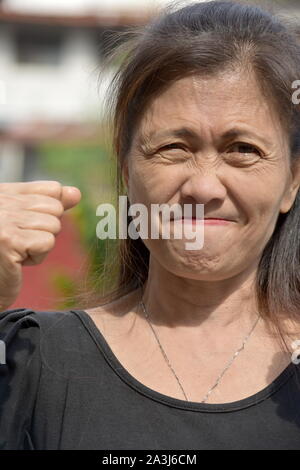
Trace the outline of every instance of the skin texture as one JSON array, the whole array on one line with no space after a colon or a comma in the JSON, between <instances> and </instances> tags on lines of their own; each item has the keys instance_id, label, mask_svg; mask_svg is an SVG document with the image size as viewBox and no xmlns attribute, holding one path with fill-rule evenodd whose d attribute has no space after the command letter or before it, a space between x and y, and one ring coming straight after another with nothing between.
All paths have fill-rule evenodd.
<instances>
[{"instance_id":1,"label":"skin texture","mask_svg":"<svg viewBox=\"0 0 300 470\"><path fill-rule=\"evenodd\" d=\"M212 78L188 77L176 82L154 100L144 115L135 134L124 175L131 204L142 201L149 209L151 203L204 204L204 216L227 218L233 220L229 224L218 226L204 226L204 248L194 251L185 250L183 240L143 240L151 253L150 269L144 298L154 320L161 324L201 326L212 323L224 326L244 315L253 318L253 300L252 283L262 251L273 232L279 212L285 213L291 208L299 187L299 171L291 170L287 137L280 124L276 111L261 92L253 75L232 72ZM152 132L187 126L197 134L195 138L179 137L149 137ZM232 128L240 128L254 135L221 136ZM173 148L161 148L171 144Z\"/></svg>"},{"instance_id":2,"label":"skin texture","mask_svg":"<svg viewBox=\"0 0 300 470\"><path fill-rule=\"evenodd\" d=\"M0 219L6 222L0 226L0 311L4 310L11 306L18 296L22 286L22 266L28 266L40 264L54 247L55 243L55 236L61 231L61 224L60 220L64 212L75 206L81 199L80 189L74 187L62 186L58 181L36 181L32 182L0 183Z\"/></svg>"}]
</instances>

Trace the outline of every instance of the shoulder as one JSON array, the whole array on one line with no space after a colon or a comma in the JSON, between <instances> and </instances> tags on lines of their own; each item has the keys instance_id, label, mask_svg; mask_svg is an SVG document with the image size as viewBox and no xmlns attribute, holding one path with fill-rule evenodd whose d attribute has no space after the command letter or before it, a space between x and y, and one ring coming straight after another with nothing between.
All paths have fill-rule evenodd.
<instances>
[{"instance_id":1,"label":"shoulder","mask_svg":"<svg viewBox=\"0 0 300 470\"><path fill-rule=\"evenodd\" d=\"M38 330L43 331L47 331L47 329L52 327L58 322L66 320L71 320L75 314L71 311L50 311L33 310L29 308L19 308L7 310L0 312L0 339L6 338L8 342L12 341L15 336L22 331L30 331L33 333Z\"/></svg>"},{"instance_id":2,"label":"shoulder","mask_svg":"<svg viewBox=\"0 0 300 470\"><path fill-rule=\"evenodd\" d=\"M2 359L0 356L0 365L6 363L5 359L8 359L8 364L19 363L23 365L30 361L35 357L37 361L41 354L41 349L45 346L49 349L54 349L50 347L59 345L63 337L76 336L80 334L78 326L81 322L73 311L50 311L35 310L28 308L18 308L4 311L0 313L0 348Z\"/></svg>"},{"instance_id":3,"label":"shoulder","mask_svg":"<svg viewBox=\"0 0 300 470\"><path fill-rule=\"evenodd\" d=\"M0 367L0 410L2 393L14 389L14 394L26 393L30 390L31 396L35 395L41 376L56 375L65 378L76 363L77 375L82 375L91 358L96 356L97 351L92 338L77 310L59 311L50 311L35 310L28 308L19 308L4 311L0 313ZM9 398L13 400L11 393Z\"/></svg>"},{"instance_id":4,"label":"shoulder","mask_svg":"<svg viewBox=\"0 0 300 470\"><path fill-rule=\"evenodd\" d=\"M27 308L17 308L0 312L0 449L23 449L26 441L25 431L30 429L36 401L38 395L44 362L43 358L44 354L42 346L43 339L47 334L65 321L74 324L70 319L74 318L71 312L55 311L38 311ZM57 351L53 345L48 347L48 341L46 341L47 347L54 355Z\"/></svg>"}]
</instances>

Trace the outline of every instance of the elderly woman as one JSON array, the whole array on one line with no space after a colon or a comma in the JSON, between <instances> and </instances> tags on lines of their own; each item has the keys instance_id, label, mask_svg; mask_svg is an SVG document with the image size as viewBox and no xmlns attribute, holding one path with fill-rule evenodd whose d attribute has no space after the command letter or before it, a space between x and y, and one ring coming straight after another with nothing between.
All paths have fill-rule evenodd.
<instances>
[{"instance_id":1,"label":"elderly woman","mask_svg":"<svg viewBox=\"0 0 300 470\"><path fill-rule=\"evenodd\" d=\"M125 43L127 53L112 82L115 153L118 159L120 195L126 189L130 204L141 203L150 210L151 204L192 204L192 218L171 220L171 233L178 224L204 228L204 245L199 249L187 251L184 237L123 239L119 241L120 267L117 288L92 308L49 312L34 311L27 308L3 310L0 317L0 337L6 346L6 362L0 366L0 448L10 449L300 449L300 389L296 342L300 337L299 228L300 142L299 107L293 98L293 82L300 78L300 50L296 30L263 9L234 2L213 1L189 5L177 10L166 10ZM78 191L63 187L56 182L2 184L1 192L15 217L14 232L2 236L1 288L4 309L10 305L19 288L21 264L39 264L52 247L62 211L79 203ZM204 221L197 220L195 209L199 203L204 206Z\"/></svg>"}]
</instances>

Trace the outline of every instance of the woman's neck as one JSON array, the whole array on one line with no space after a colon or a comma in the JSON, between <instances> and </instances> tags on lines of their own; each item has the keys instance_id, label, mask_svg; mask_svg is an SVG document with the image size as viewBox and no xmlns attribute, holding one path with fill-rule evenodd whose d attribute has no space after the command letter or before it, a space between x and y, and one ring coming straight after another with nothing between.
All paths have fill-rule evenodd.
<instances>
[{"instance_id":1,"label":"woman's neck","mask_svg":"<svg viewBox=\"0 0 300 470\"><path fill-rule=\"evenodd\" d=\"M177 276L163 268L158 262L151 257L150 261L148 278L143 287L143 301L151 314L152 322L158 325L173 327L206 326L217 328L227 326L235 322L251 321L257 317L258 313L255 301L254 283L255 269L249 269L239 275L229 279L213 281L189 279Z\"/></svg>"}]
</instances>

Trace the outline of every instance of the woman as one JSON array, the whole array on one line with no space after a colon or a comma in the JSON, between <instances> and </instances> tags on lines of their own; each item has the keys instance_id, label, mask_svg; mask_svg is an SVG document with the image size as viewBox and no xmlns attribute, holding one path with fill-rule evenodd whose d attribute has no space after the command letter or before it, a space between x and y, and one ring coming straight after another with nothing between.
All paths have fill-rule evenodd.
<instances>
[{"instance_id":1,"label":"woman","mask_svg":"<svg viewBox=\"0 0 300 470\"><path fill-rule=\"evenodd\" d=\"M1 339L6 343L7 363L0 366L0 392L1 402L0 441L4 449L300 449L299 367L295 359L293 341L300 338L299 227L300 144L299 107L292 101L292 84L300 75L300 50L296 32L262 9L233 2L213 1L193 4L176 11L167 10L126 43L127 54L112 83L115 150L119 165L119 188L121 195L125 184L130 204L142 203L148 208L153 204L204 204L204 246L198 250L185 250L185 238L120 240L121 265L117 289L94 307L63 312L40 312L24 308L3 311L1 315ZM79 194L54 182L2 185L2 194L11 205L16 219L24 221L6 240L13 255L2 269L3 303L6 309L19 287L21 263L39 263L52 247L62 211L78 203ZM188 224L192 221L173 220L170 225ZM46 248L41 241L48 235Z\"/></svg>"}]
</instances>

